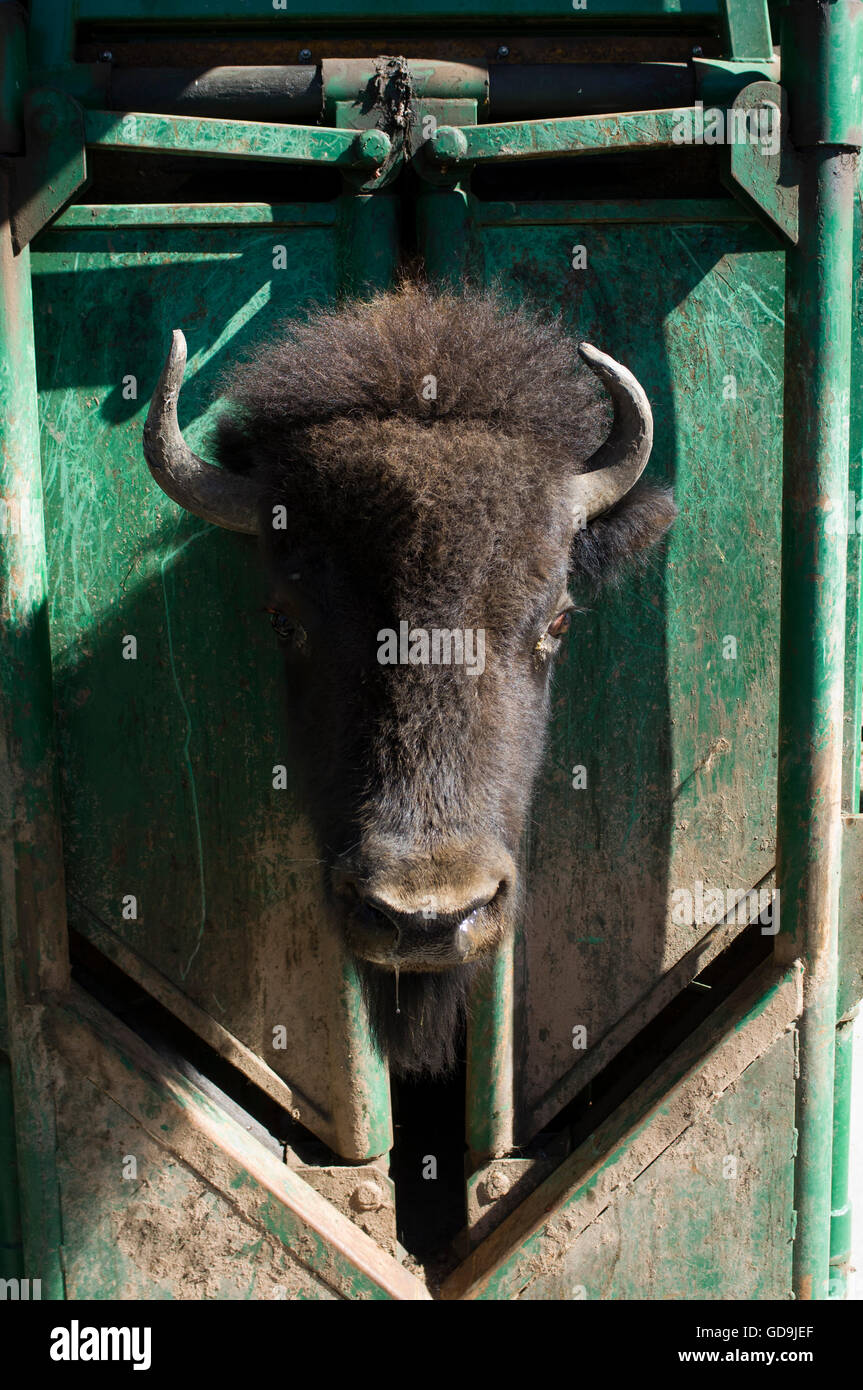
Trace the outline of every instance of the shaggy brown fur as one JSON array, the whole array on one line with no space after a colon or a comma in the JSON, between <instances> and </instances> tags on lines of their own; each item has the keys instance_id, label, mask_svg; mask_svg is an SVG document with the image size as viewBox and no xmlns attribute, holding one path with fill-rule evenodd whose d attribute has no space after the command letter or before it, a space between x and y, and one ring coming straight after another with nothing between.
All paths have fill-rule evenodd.
<instances>
[{"instance_id":1,"label":"shaggy brown fur","mask_svg":"<svg viewBox=\"0 0 863 1390\"><path fill-rule=\"evenodd\" d=\"M560 608L569 572L598 585L661 536L675 514L669 494L642 483L610 513L572 537L566 484L606 433L608 412L592 374L577 366L576 346L556 322L542 322L487 295L435 294L409 284L398 291L293 323L237 370L227 388L229 408L220 423L216 447L223 467L254 474L265 486L260 528L275 608L284 615L289 702L297 757L306 767L311 809L330 872L333 895L348 929L361 897L374 895L380 882L439 890L468 880L478 857L494 865L501 889L483 919L488 949L511 926L519 886L514 864L545 734L551 661L538 661L535 646ZM393 976L371 964L364 968L373 1025L395 1071L437 1071L450 1064L470 966L402 977L401 1014L395 1014ZM473 677L461 666L379 665L377 633L402 621L422 628L482 628L486 635L486 671ZM272 529L272 505L287 506L287 530Z\"/></svg>"}]
</instances>

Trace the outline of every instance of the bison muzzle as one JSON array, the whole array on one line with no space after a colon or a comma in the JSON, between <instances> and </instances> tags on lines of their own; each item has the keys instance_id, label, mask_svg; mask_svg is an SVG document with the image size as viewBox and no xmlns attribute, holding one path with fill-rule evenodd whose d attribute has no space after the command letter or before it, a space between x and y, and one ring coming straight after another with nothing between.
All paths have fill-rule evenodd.
<instances>
[{"instance_id":1,"label":"bison muzzle","mask_svg":"<svg viewBox=\"0 0 863 1390\"><path fill-rule=\"evenodd\" d=\"M377 1040L396 1072L439 1071L451 1064L470 977L513 925L519 899L519 846L543 746L554 657L572 620L571 577L596 584L659 538L675 514L670 495L640 479L652 444L652 416L645 393L628 370L589 344L572 342L559 324L507 307L493 294L440 293L412 285L287 324L230 377L213 447L221 467L202 460L186 446L178 426L177 405L185 364L185 340L178 332L154 395L144 431L144 453L157 484L183 507L216 525L259 536L271 593L267 607L284 651L293 754L305 774L309 810L327 867L328 893L349 946L360 960ZM601 445L606 410L597 376L615 405L610 434Z\"/></svg>"}]
</instances>

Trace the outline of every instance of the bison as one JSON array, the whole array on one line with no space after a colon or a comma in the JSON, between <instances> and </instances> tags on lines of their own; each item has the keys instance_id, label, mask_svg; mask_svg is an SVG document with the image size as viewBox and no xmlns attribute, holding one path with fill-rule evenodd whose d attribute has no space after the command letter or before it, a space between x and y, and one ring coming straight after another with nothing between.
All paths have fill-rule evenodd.
<instances>
[{"instance_id":1,"label":"bison","mask_svg":"<svg viewBox=\"0 0 863 1390\"><path fill-rule=\"evenodd\" d=\"M229 377L213 446L220 468L193 454L181 436L176 411L185 365L185 339L178 331L150 406L143 447L152 475L168 496L209 523L259 536L270 592L268 611L284 652L294 757L305 772L309 811L326 865L328 896L350 949L359 961L375 1036L394 1073L442 1072L452 1064L470 979L512 926L520 897L519 846L543 745L552 668L574 611L570 576L597 585L663 534L676 511L668 491L640 480L652 445L652 416L645 393L630 372L594 347L570 340L559 321L507 306L494 292L437 292L409 282L396 290L289 322ZM579 354L607 389L615 406L611 431L599 448L606 408L593 376L578 367Z\"/></svg>"}]
</instances>

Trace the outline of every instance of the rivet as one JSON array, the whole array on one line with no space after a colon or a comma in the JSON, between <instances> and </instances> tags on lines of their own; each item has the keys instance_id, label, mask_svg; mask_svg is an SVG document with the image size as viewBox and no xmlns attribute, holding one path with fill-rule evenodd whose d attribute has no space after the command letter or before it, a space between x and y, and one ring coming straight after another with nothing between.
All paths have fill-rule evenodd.
<instances>
[{"instance_id":1,"label":"rivet","mask_svg":"<svg viewBox=\"0 0 863 1390\"><path fill-rule=\"evenodd\" d=\"M491 1169L485 1176L482 1182L483 1193L486 1203L498 1200L509 1192L513 1182L507 1173L499 1169Z\"/></svg>"},{"instance_id":2,"label":"rivet","mask_svg":"<svg viewBox=\"0 0 863 1390\"><path fill-rule=\"evenodd\" d=\"M372 1211L379 1210L385 1203L385 1195L382 1189L374 1182L366 1181L359 1184L352 1194L352 1205L356 1208L363 1211Z\"/></svg>"}]
</instances>

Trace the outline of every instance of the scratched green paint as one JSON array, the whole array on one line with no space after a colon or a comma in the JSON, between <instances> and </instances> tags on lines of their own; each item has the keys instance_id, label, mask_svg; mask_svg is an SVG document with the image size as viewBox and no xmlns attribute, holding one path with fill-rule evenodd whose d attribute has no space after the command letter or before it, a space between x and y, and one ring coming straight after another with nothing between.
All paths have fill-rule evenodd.
<instances>
[{"instance_id":1,"label":"scratched green paint","mask_svg":"<svg viewBox=\"0 0 863 1390\"><path fill-rule=\"evenodd\" d=\"M549 1268L530 1256L541 1251L541 1237L527 1243L482 1295L484 1299L518 1298L523 1301L580 1298L588 1300L743 1300L788 1299L791 1280L793 1161L793 1038L786 1034L765 1057L758 1058L704 1115L699 1117L632 1183L622 1187L600 1215ZM769 1106L770 1124L763 1122Z\"/></svg>"},{"instance_id":2,"label":"scratched green paint","mask_svg":"<svg viewBox=\"0 0 863 1390\"><path fill-rule=\"evenodd\" d=\"M616 1127L627 1130L624 1140L595 1155L599 1165L588 1180L558 1192L542 1223L504 1258L476 1290L478 1300L621 1299L719 1299L788 1298L791 1281L791 1240L794 1130L794 1039L787 1032L745 1070L729 1090L709 1107L634 1181L615 1193L607 1212L585 1222L593 1192L602 1176L639 1143L647 1127L669 1112L674 1087L689 1074L693 1059L684 1045L674 1074L665 1076L666 1093L654 1082L620 1107L615 1117ZM776 998L778 986L773 983L734 1025L736 1031L756 1024ZM551 1237L551 1261L547 1257L546 1225L563 1232L568 1218L587 1229L569 1242L558 1234ZM726 1177L721 1164L730 1155L737 1159L736 1178Z\"/></svg>"},{"instance_id":3,"label":"scratched green paint","mask_svg":"<svg viewBox=\"0 0 863 1390\"><path fill-rule=\"evenodd\" d=\"M317 1109L324 1138L349 1156L366 1157L387 1150L390 1140L388 1097L380 1064L358 1031L358 1003L339 976L339 953L321 908L319 857L304 824L284 742L281 662L265 611L266 594L253 540L217 530L181 511L156 488L142 459L141 434L146 408L174 326L185 329L191 355L180 415L191 446L206 451L219 375L281 320L335 294L344 255L328 210L314 215L301 206L283 227L70 227L43 235L34 262L53 657L71 921L86 934L102 924L256 1054ZM348 1096L348 1071L332 1062L344 1046L356 1056L356 1085ZM287 1027L289 1047L273 1048L273 1027ZM288 788L273 788L273 769L288 767ZM137 898L137 919L123 918L123 899ZM122 659L126 636L137 641L137 660ZM288 268L273 269L283 247Z\"/></svg>"},{"instance_id":4,"label":"scratched green paint","mask_svg":"<svg viewBox=\"0 0 863 1390\"><path fill-rule=\"evenodd\" d=\"M674 131L681 129L694 112L692 108L670 109L662 111L602 116L587 116L476 125L463 129L441 126L428 142L428 156L431 163L445 165L460 161L467 164L506 160L518 160L586 153L609 148L635 150L647 150L672 146Z\"/></svg>"},{"instance_id":5,"label":"scratched green paint","mask_svg":"<svg viewBox=\"0 0 863 1390\"><path fill-rule=\"evenodd\" d=\"M360 1266L335 1240L329 1243L306 1215L306 1188L299 1176L267 1156L265 1162L276 1192L251 1168L262 1161L257 1141L185 1078L137 1052L129 1057L126 1041L100 1009L85 1005L82 1017L86 1030L94 1029L105 1063L98 1087L73 1064L67 1066L58 1102L65 1142L59 1159L64 1225L64 1252L69 1298L275 1298L274 1285L287 1285L281 1297L386 1299L392 1296L385 1286L386 1256L378 1271ZM191 1160L180 1157L170 1141L187 1135L190 1128L203 1131L202 1148L221 1148L221 1183L209 1181ZM82 1018L80 1003L73 1001L66 1016L57 1018L58 1032L76 1037ZM132 1073L128 1094L117 1095L116 1063ZM225 1183L233 1190L245 1189L242 1209L226 1200ZM153 1143L150 1130L158 1118L160 1131L170 1136L167 1146ZM127 1175L116 1155L135 1155L136 1171ZM265 1251L262 1260L247 1259L255 1247ZM274 1238L263 1245L262 1229Z\"/></svg>"},{"instance_id":6,"label":"scratched green paint","mask_svg":"<svg viewBox=\"0 0 863 1390\"><path fill-rule=\"evenodd\" d=\"M85 114L85 132L88 145L127 151L158 151L218 158L238 157L251 161L275 160L282 164L319 164L350 167L363 162L361 140L370 138L347 130L189 117L87 110ZM373 139L385 146L389 143L381 132L375 132Z\"/></svg>"},{"instance_id":7,"label":"scratched green paint","mask_svg":"<svg viewBox=\"0 0 863 1390\"><path fill-rule=\"evenodd\" d=\"M665 547L644 568L577 617L555 681L548 753L529 838L527 919L517 962L517 1137L526 1140L586 1081L593 1048L640 1002L650 1014L664 975L708 930L671 924L669 895L676 886L752 887L771 869L774 854L783 256L771 236L725 203L701 210L705 221L638 222L639 205L620 202L613 219L601 204L595 221L584 204L475 204L481 273L512 296L560 309L567 325L632 368L646 389L655 416L655 443L648 476L673 484L680 515ZM572 1051L572 1025L587 1026L588 1052ZM586 249L590 273L572 269L574 247ZM587 767L587 789L573 790L572 770ZM723 655L728 635L736 640L736 657Z\"/></svg>"},{"instance_id":8,"label":"scratched green paint","mask_svg":"<svg viewBox=\"0 0 863 1390\"><path fill-rule=\"evenodd\" d=\"M91 227L154 226L172 227L193 225L202 226L228 226L257 224L279 226L335 226L339 211L334 203L280 204L229 203L217 204L147 204L139 205L75 204L67 208L53 223L55 229Z\"/></svg>"}]
</instances>

